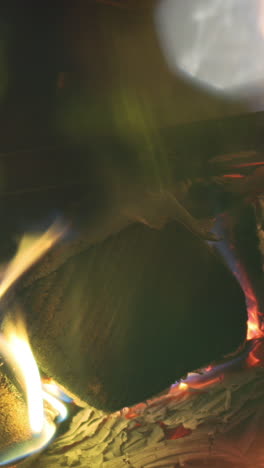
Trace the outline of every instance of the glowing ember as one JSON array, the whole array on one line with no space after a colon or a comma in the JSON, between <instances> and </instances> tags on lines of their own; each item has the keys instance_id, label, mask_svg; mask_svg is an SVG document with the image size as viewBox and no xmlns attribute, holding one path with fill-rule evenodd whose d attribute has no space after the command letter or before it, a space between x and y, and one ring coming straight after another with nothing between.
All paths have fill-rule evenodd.
<instances>
[{"instance_id":1,"label":"glowing ember","mask_svg":"<svg viewBox=\"0 0 264 468\"><path fill-rule=\"evenodd\" d=\"M264 164L264 162L262 161L256 161L254 162L249 162L245 163L233 164L233 167L242 168L252 167L263 166Z\"/></svg>"},{"instance_id":2,"label":"glowing ember","mask_svg":"<svg viewBox=\"0 0 264 468\"><path fill-rule=\"evenodd\" d=\"M225 174L223 177L225 178L238 179L244 178L245 176L241 174Z\"/></svg>"},{"instance_id":3,"label":"glowing ember","mask_svg":"<svg viewBox=\"0 0 264 468\"><path fill-rule=\"evenodd\" d=\"M237 275L239 281L244 291L246 297L248 314L247 329L247 340L255 339L264 337L264 333L261 327L260 320L261 314L259 310L258 303L251 286L250 282L244 270L240 266Z\"/></svg>"},{"instance_id":4,"label":"glowing ember","mask_svg":"<svg viewBox=\"0 0 264 468\"><path fill-rule=\"evenodd\" d=\"M259 365L261 362L259 358L255 357L254 353L254 349L248 356L246 361L248 366L251 367L255 367L259 366Z\"/></svg>"},{"instance_id":5,"label":"glowing ember","mask_svg":"<svg viewBox=\"0 0 264 468\"><path fill-rule=\"evenodd\" d=\"M180 382L179 387L178 386L179 390L183 390L183 391L188 389L188 384L184 382Z\"/></svg>"}]
</instances>

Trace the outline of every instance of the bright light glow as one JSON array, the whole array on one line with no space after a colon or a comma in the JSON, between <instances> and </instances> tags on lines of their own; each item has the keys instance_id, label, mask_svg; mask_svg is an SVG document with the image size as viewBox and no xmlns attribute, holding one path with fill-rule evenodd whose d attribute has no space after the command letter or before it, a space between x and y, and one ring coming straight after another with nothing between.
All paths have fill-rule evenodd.
<instances>
[{"instance_id":1,"label":"bright light glow","mask_svg":"<svg viewBox=\"0 0 264 468\"><path fill-rule=\"evenodd\" d=\"M184 73L188 77L199 83L216 90L233 92L248 89L257 84L261 83L264 78L264 0L160 0L156 12L156 24L164 53L170 67Z\"/></svg>"},{"instance_id":2,"label":"bright light glow","mask_svg":"<svg viewBox=\"0 0 264 468\"><path fill-rule=\"evenodd\" d=\"M13 446L0 453L0 467L12 463L18 462L20 459L33 454L41 450L46 447L53 437L56 431L56 427L55 424L47 422L45 419L42 432L37 437L33 437L29 440L21 443L16 444Z\"/></svg>"},{"instance_id":3,"label":"bright light glow","mask_svg":"<svg viewBox=\"0 0 264 468\"><path fill-rule=\"evenodd\" d=\"M15 374L25 392L30 426L32 431L32 438L11 447L0 454L0 465L4 465L18 460L34 453L44 448L50 442L56 431L56 425L51 421L46 419L45 416L43 400L47 401L55 413L58 414L57 421L61 423L67 416L67 409L63 403L43 389L37 365L29 345L25 329L21 321L14 323L8 325L5 330L5 335L0 335L0 352L3 357Z\"/></svg>"},{"instance_id":4,"label":"bright light glow","mask_svg":"<svg viewBox=\"0 0 264 468\"><path fill-rule=\"evenodd\" d=\"M180 390L184 391L188 389L188 384L184 382L180 382L179 387L178 386L179 390Z\"/></svg>"}]
</instances>

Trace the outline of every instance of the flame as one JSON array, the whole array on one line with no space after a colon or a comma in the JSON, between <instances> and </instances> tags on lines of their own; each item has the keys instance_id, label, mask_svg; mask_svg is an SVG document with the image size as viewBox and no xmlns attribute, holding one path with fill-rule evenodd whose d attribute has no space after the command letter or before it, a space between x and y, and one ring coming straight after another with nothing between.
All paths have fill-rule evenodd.
<instances>
[{"instance_id":1,"label":"flame","mask_svg":"<svg viewBox=\"0 0 264 468\"><path fill-rule=\"evenodd\" d=\"M34 264L55 245L65 232L65 228L55 222L45 233L40 236L31 236L27 235L22 238L17 253L8 266L6 270L0 286L0 300L4 295L16 281L19 278Z\"/></svg>"},{"instance_id":2,"label":"flame","mask_svg":"<svg viewBox=\"0 0 264 468\"><path fill-rule=\"evenodd\" d=\"M243 266L237 257L235 248L230 241L221 242L216 246L220 253L226 261L230 269L236 277L245 295L248 315L247 326L247 334L246 339L249 340L261 338L264 338L264 331L261 325L261 312L259 306L259 304L249 277ZM232 223L229 215L226 214L218 217L218 224L215 228L214 232L222 237L227 239L230 237L230 233L232 229Z\"/></svg>"},{"instance_id":3,"label":"flame","mask_svg":"<svg viewBox=\"0 0 264 468\"><path fill-rule=\"evenodd\" d=\"M261 364L261 360L254 355L254 349L253 352L249 353L248 357L247 358L246 362L249 367L256 367L260 365Z\"/></svg>"},{"instance_id":4,"label":"flame","mask_svg":"<svg viewBox=\"0 0 264 468\"><path fill-rule=\"evenodd\" d=\"M52 425L45 422L44 428L39 437L30 439L30 440L18 444L0 453L0 464L1 466L16 462L43 449L50 441L55 433L56 427L55 425Z\"/></svg>"},{"instance_id":5,"label":"flame","mask_svg":"<svg viewBox=\"0 0 264 468\"><path fill-rule=\"evenodd\" d=\"M73 399L63 391L61 387L51 379L49 378L43 380L43 384L42 385L43 389L47 391L50 395L52 395L58 399L67 403L72 403L73 401Z\"/></svg>"},{"instance_id":6,"label":"flame","mask_svg":"<svg viewBox=\"0 0 264 468\"><path fill-rule=\"evenodd\" d=\"M9 448L0 454L0 465L4 465L18 460L34 453L44 448L50 442L56 431L56 424L45 417L44 404L44 400L48 402L54 413L58 415L57 422L61 422L67 418L67 407L53 395L49 394L49 386L42 384L38 368L29 344L24 324L21 320L15 322L9 323L5 328L4 334L0 334L0 353L4 357L5 361L13 370L26 395L29 422L32 432L32 438L14 446ZM55 384L52 382L53 391L55 392Z\"/></svg>"},{"instance_id":7,"label":"flame","mask_svg":"<svg viewBox=\"0 0 264 468\"><path fill-rule=\"evenodd\" d=\"M25 327L21 318L17 314L14 320L7 319L3 327L4 331L0 336L0 352L13 371L24 392L27 405L29 421L32 433L32 439L28 440L8 449L3 453L0 454L0 465L10 463L42 449L51 439L55 433L56 429L56 424L45 417L44 404L45 399L57 415L59 413L59 421L65 420L67 414L67 410L64 404L56 398L56 395L51 395L48 388L43 388L37 364L30 347ZM25 236L22 240L18 249L17 253L6 269L0 285L0 301L16 280L46 253L65 234L65 228L56 223L43 234L39 236Z\"/></svg>"},{"instance_id":8,"label":"flame","mask_svg":"<svg viewBox=\"0 0 264 468\"><path fill-rule=\"evenodd\" d=\"M184 382L180 382L178 388L183 391L188 389L188 384Z\"/></svg>"},{"instance_id":9,"label":"flame","mask_svg":"<svg viewBox=\"0 0 264 468\"><path fill-rule=\"evenodd\" d=\"M237 276L245 295L247 304L248 319L247 322L247 340L250 340L254 339L263 338L264 334L263 330L261 328L260 318L261 316L257 299L255 295L250 282L242 266L238 265L238 269Z\"/></svg>"},{"instance_id":10,"label":"flame","mask_svg":"<svg viewBox=\"0 0 264 468\"><path fill-rule=\"evenodd\" d=\"M42 392L42 386L38 368L34 357L28 342L26 332L21 320L17 325L12 324L8 324L5 331L5 339L7 348L7 352L3 352L9 354L8 358L13 364L16 370L16 374L25 392L27 404L29 421L33 434L38 434L42 432L44 421L43 403Z\"/></svg>"}]
</instances>

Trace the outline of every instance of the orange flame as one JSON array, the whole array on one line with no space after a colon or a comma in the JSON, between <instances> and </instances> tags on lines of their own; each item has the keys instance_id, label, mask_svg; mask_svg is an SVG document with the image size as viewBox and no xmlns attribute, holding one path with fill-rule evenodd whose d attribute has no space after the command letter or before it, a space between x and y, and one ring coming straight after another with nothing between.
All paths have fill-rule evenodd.
<instances>
[{"instance_id":1,"label":"orange flame","mask_svg":"<svg viewBox=\"0 0 264 468\"><path fill-rule=\"evenodd\" d=\"M259 309L258 302L256 298L251 285L245 273L241 275L240 281L246 297L247 303L248 316L247 327L247 340L262 338L264 337L264 332L261 328L260 323L260 318L261 314Z\"/></svg>"}]
</instances>

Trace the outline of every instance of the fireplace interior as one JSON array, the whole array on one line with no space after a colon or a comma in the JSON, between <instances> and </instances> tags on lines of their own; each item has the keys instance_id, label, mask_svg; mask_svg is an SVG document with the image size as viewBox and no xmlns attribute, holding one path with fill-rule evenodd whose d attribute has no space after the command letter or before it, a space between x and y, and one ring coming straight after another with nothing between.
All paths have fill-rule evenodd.
<instances>
[{"instance_id":1,"label":"fireplace interior","mask_svg":"<svg viewBox=\"0 0 264 468\"><path fill-rule=\"evenodd\" d=\"M262 57L257 68L252 58L253 44L260 53L264 45L262 1L254 0L247 15L244 0L225 8L216 1L126 0L56 1L44 5L28 0L0 7L0 214L2 220L0 238L0 466L43 468L72 467L89 468L177 468L181 467L252 468L264 467L264 369L264 301L263 290L264 240L264 107L262 95ZM167 45L172 33L174 46Z\"/></svg>"}]
</instances>

